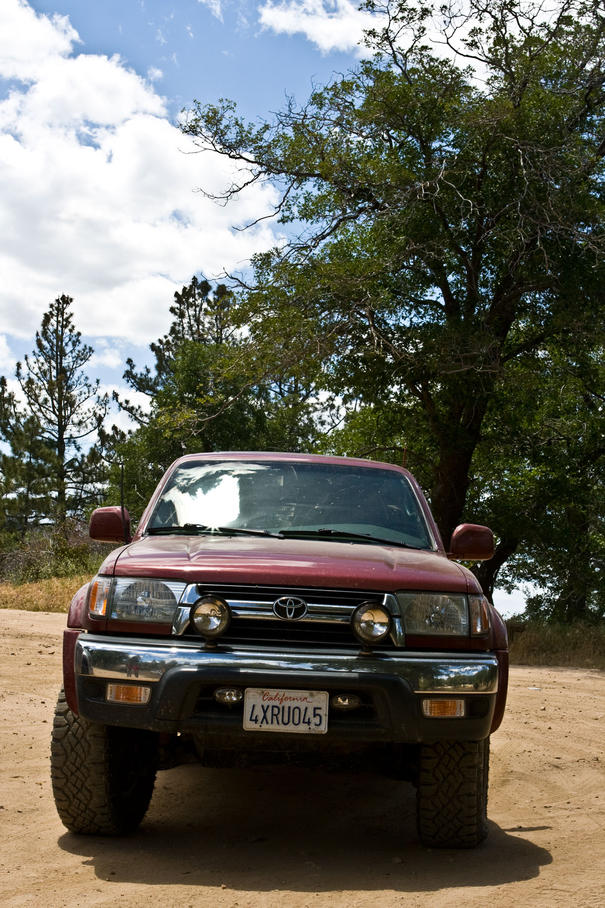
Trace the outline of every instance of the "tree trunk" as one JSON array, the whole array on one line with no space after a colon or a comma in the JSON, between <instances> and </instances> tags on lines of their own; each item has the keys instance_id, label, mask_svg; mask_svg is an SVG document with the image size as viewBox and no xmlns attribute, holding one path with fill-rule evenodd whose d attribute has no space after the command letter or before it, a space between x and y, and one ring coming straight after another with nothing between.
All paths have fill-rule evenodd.
<instances>
[{"instance_id":1,"label":"tree trunk","mask_svg":"<svg viewBox=\"0 0 605 908\"><path fill-rule=\"evenodd\" d=\"M439 456L431 496L431 505L444 545L448 548L453 531L462 520L466 501L467 491L471 481L470 471L474 453L481 436L481 429L490 399L494 381L493 377L483 376L481 389L474 388L470 375L467 381L456 388L452 386L449 406L439 419Z\"/></svg>"},{"instance_id":2,"label":"tree trunk","mask_svg":"<svg viewBox=\"0 0 605 908\"><path fill-rule=\"evenodd\" d=\"M469 473L472 456L472 451L463 450L445 452L441 454L435 473L435 479L431 494L431 507L444 544L447 550L454 529L460 523L464 509L467 490L470 483Z\"/></svg>"},{"instance_id":3,"label":"tree trunk","mask_svg":"<svg viewBox=\"0 0 605 908\"><path fill-rule=\"evenodd\" d=\"M585 619L588 611L588 598L589 584L588 580L590 548L589 533L590 519L584 506L566 508L566 514L569 530L569 538L574 541L568 551L566 578L554 610L554 618L568 624Z\"/></svg>"},{"instance_id":4,"label":"tree trunk","mask_svg":"<svg viewBox=\"0 0 605 908\"><path fill-rule=\"evenodd\" d=\"M488 599L493 602L493 593L498 573L504 564L516 550L519 544L519 539L504 539L500 541L496 547L494 555L490 560L478 564L473 568L473 572L479 581L484 592Z\"/></svg>"}]
</instances>

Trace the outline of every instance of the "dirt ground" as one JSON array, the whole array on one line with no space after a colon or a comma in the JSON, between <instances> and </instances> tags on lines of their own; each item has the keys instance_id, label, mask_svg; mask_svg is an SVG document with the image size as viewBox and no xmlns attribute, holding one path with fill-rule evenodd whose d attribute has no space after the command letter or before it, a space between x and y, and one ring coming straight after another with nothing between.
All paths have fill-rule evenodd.
<instances>
[{"instance_id":1,"label":"dirt ground","mask_svg":"<svg viewBox=\"0 0 605 908\"><path fill-rule=\"evenodd\" d=\"M78 906L234 906L254 908L269 906L432 906L565 906L601 908L605 902L605 673L589 670L513 668L508 711L502 727L492 740L488 842L472 852L423 850L415 840L413 787L371 776L322 774L301 770L257 771L207 770L191 765L160 773L152 804L140 831L125 840L79 837L67 833L56 816L49 781L49 738L60 675L60 646L64 615L0 610L0 833L0 901L3 905Z\"/></svg>"}]
</instances>

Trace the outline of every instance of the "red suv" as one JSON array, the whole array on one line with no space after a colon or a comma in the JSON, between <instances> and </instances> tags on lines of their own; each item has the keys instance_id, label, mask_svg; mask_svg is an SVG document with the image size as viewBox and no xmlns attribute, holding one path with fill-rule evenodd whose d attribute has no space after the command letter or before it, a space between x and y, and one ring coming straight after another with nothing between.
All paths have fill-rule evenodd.
<instances>
[{"instance_id":1,"label":"red suv","mask_svg":"<svg viewBox=\"0 0 605 908\"><path fill-rule=\"evenodd\" d=\"M336 759L378 767L416 784L418 832L425 846L473 847L485 838L490 733L499 728L506 700L508 661L506 628L471 572L452 560L475 561L492 557L494 540L488 528L467 524L457 527L446 552L424 496L411 474L396 466L363 460L298 454L214 453L183 456L164 475L132 538L128 512L118 507L100 508L91 515L90 532L92 539L123 544L108 556L95 577L72 599L64 639L64 690L59 697L52 739L52 779L57 810L67 828L77 833L122 834L138 826L149 804L157 770L196 758L207 765L224 766L292 760L324 763Z\"/></svg>"}]
</instances>

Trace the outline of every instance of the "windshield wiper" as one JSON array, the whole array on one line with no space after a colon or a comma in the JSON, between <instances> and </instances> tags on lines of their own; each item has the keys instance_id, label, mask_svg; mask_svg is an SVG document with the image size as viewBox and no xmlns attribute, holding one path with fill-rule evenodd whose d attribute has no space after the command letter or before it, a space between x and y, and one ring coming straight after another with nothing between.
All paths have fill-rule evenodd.
<instances>
[{"instance_id":1,"label":"windshield wiper","mask_svg":"<svg viewBox=\"0 0 605 908\"><path fill-rule=\"evenodd\" d=\"M213 527L206 525L191 523L187 523L183 525L148 527L145 532L150 535L168 535L172 534L187 535L242 535L259 536L277 538L283 538L282 533L276 533L263 529L259 529L221 526L219 527Z\"/></svg>"},{"instance_id":2,"label":"windshield wiper","mask_svg":"<svg viewBox=\"0 0 605 908\"><path fill-rule=\"evenodd\" d=\"M418 549L418 547L410 545L404 542L372 535L350 531L331 528L321 528L314 530L308 530L286 529L281 531L282 535L287 536L303 536L338 537L348 539L357 539L369 541L377 543L413 549Z\"/></svg>"},{"instance_id":3,"label":"windshield wiper","mask_svg":"<svg viewBox=\"0 0 605 908\"><path fill-rule=\"evenodd\" d=\"M218 527L216 528L212 528L212 532L218 533L224 535L242 535L259 536L275 538L284 538L282 532L274 532L264 529L232 527Z\"/></svg>"}]
</instances>

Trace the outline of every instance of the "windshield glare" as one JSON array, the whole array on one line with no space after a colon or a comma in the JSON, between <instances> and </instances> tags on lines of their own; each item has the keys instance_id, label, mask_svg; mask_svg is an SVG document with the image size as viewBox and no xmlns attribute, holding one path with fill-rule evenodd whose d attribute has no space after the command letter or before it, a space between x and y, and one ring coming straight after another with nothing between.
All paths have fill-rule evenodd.
<instances>
[{"instance_id":1,"label":"windshield glare","mask_svg":"<svg viewBox=\"0 0 605 908\"><path fill-rule=\"evenodd\" d=\"M211 528L260 529L272 532L309 533L327 529L366 534L395 543L426 549L433 548L431 538L419 504L407 478L398 472L378 468L315 462L189 461L175 469L149 519L147 530L195 524Z\"/></svg>"}]
</instances>

